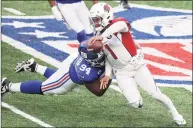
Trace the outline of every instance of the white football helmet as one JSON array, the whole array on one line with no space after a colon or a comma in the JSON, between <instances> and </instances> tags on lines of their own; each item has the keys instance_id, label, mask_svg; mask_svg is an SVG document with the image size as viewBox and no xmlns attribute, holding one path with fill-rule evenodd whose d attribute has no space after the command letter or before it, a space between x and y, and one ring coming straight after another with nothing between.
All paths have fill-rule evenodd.
<instances>
[{"instance_id":1,"label":"white football helmet","mask_svg":"<svg viewBox=\"0 0 193 128\"><path fill-rule=\"evenodd\" d=\"M99 32L100 31L110 23L109 21L113 20L114 18L112 7L106 3L96 3L98 4L94 4L90 10L90 17L94 26L95 30L95 31Z\"/></svg>"}]
</instances>

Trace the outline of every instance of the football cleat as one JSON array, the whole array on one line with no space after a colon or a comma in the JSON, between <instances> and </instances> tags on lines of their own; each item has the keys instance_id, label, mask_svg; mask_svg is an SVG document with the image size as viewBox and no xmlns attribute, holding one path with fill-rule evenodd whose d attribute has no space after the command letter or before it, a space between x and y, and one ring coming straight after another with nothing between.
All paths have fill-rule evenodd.
<instances>
[{"instance_id":1,"label":"football cleat","mask_svg":"<svg viewBox=\"0 0 193 128\"><path fill-rule=\"evenodd\" d=\"M179 115L174 118L175 125L176 123L178 126L182 126L186 125L186 121L183 119L182 115L179 114Z\"/></svg>"},{"instance_id":2,"label":"football cleat","mask_svg":"<svg viewBox=\"0 0 193 128\"><path fill-rule=\"evenodd\" d=\"M2 79L1 84L1 97L3 97L8 91L9 93L9 86L11 82L10 82L6 77Z\"/></svg>"},{"instance_id":3,"label":"football cleat","mask_svg":"<svg viewBox=\"0 0 193 128\"><path fill-rule=\"evenodd\" d=\"M31 59L29 59L25 61L23 61L19 63L17 63L15 70L16 73L23 71L26 71L35 72L36 67L37 63L32 57Z\"/></svg>"}]
</instances>

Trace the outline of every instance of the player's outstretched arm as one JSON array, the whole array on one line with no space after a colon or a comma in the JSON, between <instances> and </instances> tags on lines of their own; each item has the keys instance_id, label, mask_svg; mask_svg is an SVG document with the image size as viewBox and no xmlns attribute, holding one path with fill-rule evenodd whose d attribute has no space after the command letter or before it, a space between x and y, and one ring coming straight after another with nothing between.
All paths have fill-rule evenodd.
<instances>
[{"instance_id":1,"label":"player's outstretched arm","mask_svg":"<svg viewBox=\"0 0 193 128\"><path fill-rule=\"evenodd\" d=\"M129 30L129 28L125 21L119 21L113 24L108 28L104 31L106 32L103 32L101 36L104 38L109 37L111 35L116 34L114 33L124 32L128 32Z\"/></svg>"},{"instance_id":2,"label":"player's outstretched arm","mask_svg":"<svg viewBox=\"0 0 193 128\"><path fill-rule=\"evenodd\" d=\"M91 92L97 96L102 96L106 91L110 85L112 80L110 79L108 83L106 88L104 89L100 89L100 83L101 85L100 79L96 80L94 82L90 83L85 83L85 87Z\"/></svg>"},{"instance_id":3,"label":"player's outstretched arm","mask_svg":"<svg viewBox=\"0 0 193 128\"><path fill-rule=\"evenodd\" d=\"M108 60L106 60L105 65L105 76L104 77L100 79L101 84L100 85L100 89L103 89L101 90L106 89L110 79L111 79L112 73L112 68Z\"/></svg>"}]
</instances>

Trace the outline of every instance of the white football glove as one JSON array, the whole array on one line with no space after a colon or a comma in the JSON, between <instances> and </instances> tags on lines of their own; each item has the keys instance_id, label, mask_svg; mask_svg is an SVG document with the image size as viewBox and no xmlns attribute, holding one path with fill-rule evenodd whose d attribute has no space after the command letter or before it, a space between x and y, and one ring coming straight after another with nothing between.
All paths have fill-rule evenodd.
<instances>
[{"instance_id":1,"label":"white football glove","mask_svg":"<svg viewBox=\"0 0 193 128\"><path fill-rule=\"evenodd\" d=\"M130 61L130 64L134 66L135 70L136 69L140 67L140 65L145 64L143 51L140 49L137 50L137 55L133 56Z\"/></svg>"},{"instance_id":2,"label":"white football glove","mask_svg":"<svg viewBox=\"0 0 193 128\"><path fill-rule=\"evenodd\" d=\"M57 6L53 6L51 9L53 14L54 14L54 18L55 17L57 21L62 21L63 19L63 17Z\"/></svg>"}]
</instances>

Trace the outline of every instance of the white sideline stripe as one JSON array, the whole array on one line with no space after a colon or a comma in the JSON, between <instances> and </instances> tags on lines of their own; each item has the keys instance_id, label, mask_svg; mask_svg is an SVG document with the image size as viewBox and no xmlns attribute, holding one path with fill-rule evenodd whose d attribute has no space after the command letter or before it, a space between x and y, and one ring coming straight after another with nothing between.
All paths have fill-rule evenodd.
<instances>
[{"instance_id":1,"label":"white sideline stripe","mask_svg":"<svg viewBox=\"0 0 193 128\"><path fill-rule=\"evenodd\" d=\"M15 9L11 8L5 8L3 9L14 14L19 15L26 15L26 14L19 11Z\"/></svg>"},{"instance_id":2,"label":"white sideline stripe","mask_svg":"<svg viewBox=\"0 0 193 128\"><path fill-rule=\"evenodd\" d=\"M8 104L4 102L2 102L2 106L8 109L9 109L15 113L21 115L21 116L30 120L44 127L55 127L53 126L52 126L34 117L16 108L15 107Z\"/></svg>"},{"instance_id":3,"label":"white sideline stripe","mask_svg":"<svg viewBox=\"0 0 193 128\"><path fill-rule=\"evenodd\" d=\"M129 4L131 8L134 7L146 9L150 9L164 11L170 11L181 12L188 13L192 13L192 10L179 9L169 8L158 7L147 5L137 4L129 3ZM119 3L121 2L119 1L113 1ZM126 10L122 8L122 11Z\"/></svg>"},{"instance_id":4,"label":"white sideline stripe","mask_svg":"<svg viewBox=\"0 0 193 128\"><path fill-rule=\"evenodd\" d=\"M192 10L178 9L170 8L156 7L155 7L148 5L132 4L131 2L130 6L131 4L131 7L136 7L146 9L150 9L164 11L172 11L179 12L188 13L192 13Z\"/></svg>"},{"instance_id":5,"label":"white sideline stripe","mask_svg":"<svg viewBox=\"0 0 193 128\"><path fill-rule=\"evenodd\" d=\"M37 50L34 49L18 41L8 37L2 34L2 41L7 43L15 48L20 50L37 58L42 60L43 61L52 65L56 67L59 67L61 62L57 61L57 60L42 53L37 51Z\"/></svg>"}]
</instances>

